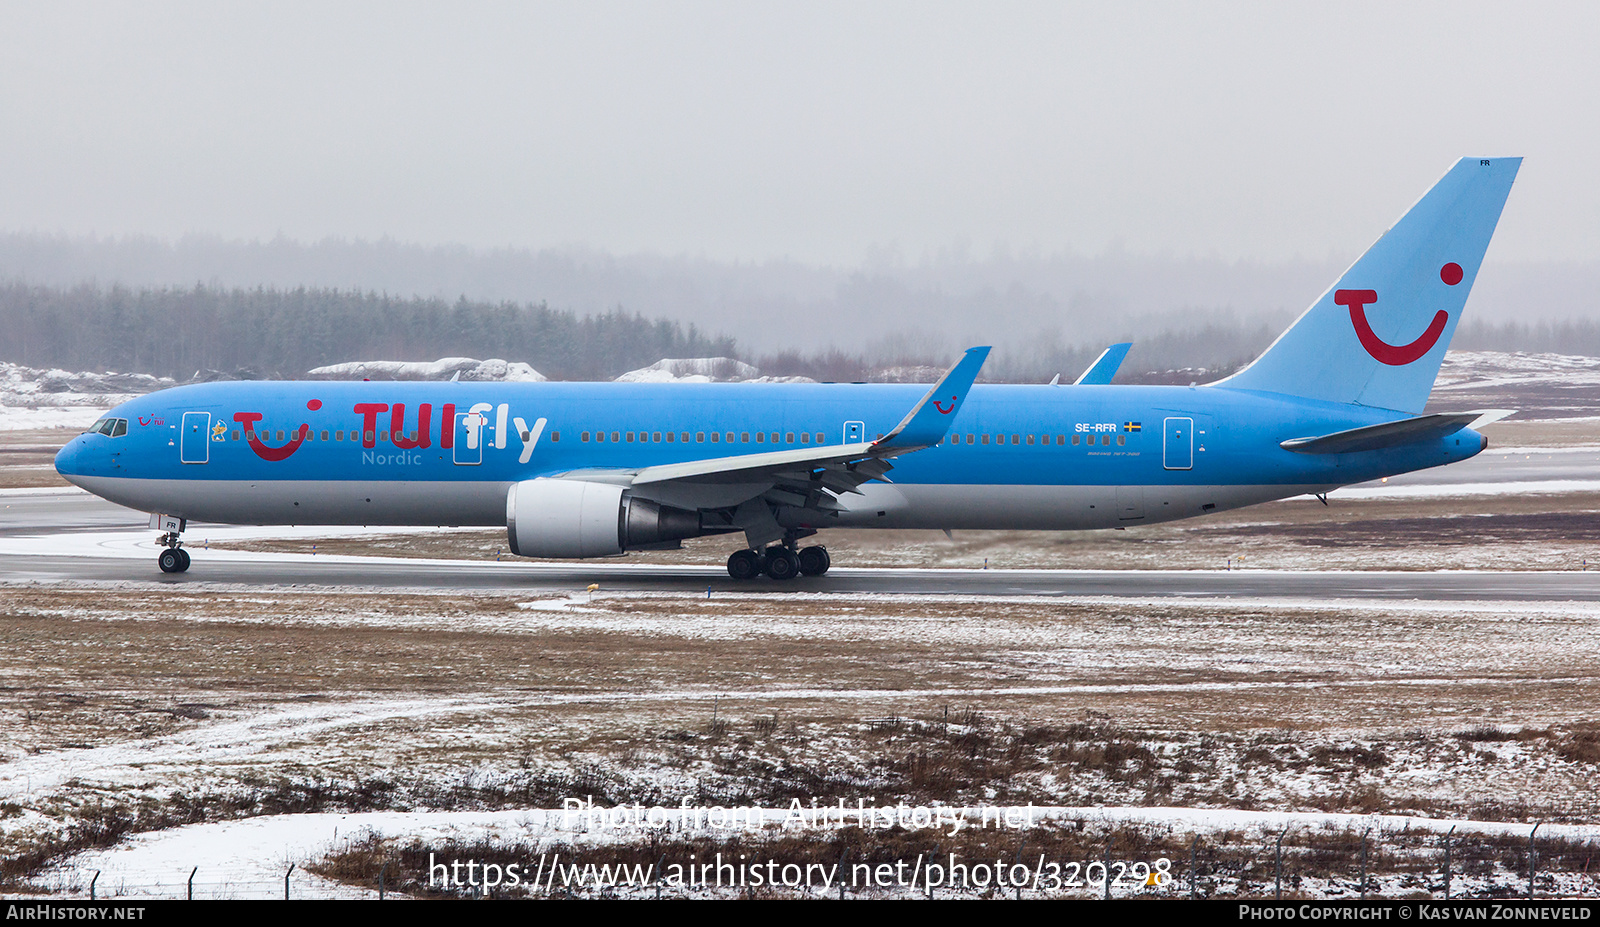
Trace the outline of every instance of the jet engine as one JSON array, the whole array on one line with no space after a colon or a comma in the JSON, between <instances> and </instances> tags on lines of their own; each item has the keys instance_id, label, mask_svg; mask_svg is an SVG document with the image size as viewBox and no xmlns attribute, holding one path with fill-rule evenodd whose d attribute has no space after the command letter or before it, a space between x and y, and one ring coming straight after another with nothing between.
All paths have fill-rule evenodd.
<instances>
[{"instance_id":1,"label":"jet engine","mask_svg":"<svg viewBox=\"0 0 1600 927\"><path fill-rule=\"evenodd\" d=\"M654 547L704 534L699 513L635 497L625 487L613 484L554 478L538 478L513 484L508 492L506 516L510 552L519 556L550 558L581 558L616 555L630 549Z\"/></svg>"}]
</instances>

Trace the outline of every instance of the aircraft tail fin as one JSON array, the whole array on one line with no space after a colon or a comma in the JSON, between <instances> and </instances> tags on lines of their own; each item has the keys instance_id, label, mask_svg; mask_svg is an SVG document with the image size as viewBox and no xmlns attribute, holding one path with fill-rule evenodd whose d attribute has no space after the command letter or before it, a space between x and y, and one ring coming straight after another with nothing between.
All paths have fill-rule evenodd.
<instances>
[{"instance_id":1,"label":"aircraft tail fin","mask_svg":"<svg viewBox=\"0 0 1600 927\"><path fill-rule=\"evenodd\" d=\"M1419 413L1426 402L1520 165L1522 158L1462 158L1387 231L1316 302L1253 363L1214 386L1275 392L1308 398Z\"/></svg>"}]
</instances>

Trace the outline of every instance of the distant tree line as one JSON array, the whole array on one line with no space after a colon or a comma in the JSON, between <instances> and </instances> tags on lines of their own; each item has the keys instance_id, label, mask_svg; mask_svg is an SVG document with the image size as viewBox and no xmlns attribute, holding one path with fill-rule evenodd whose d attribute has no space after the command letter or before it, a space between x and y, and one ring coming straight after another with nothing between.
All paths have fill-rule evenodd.
<instances>
[{"instance_id":1,"label":"distant tree line","mask_svg":"<svg viewBox=\"0 0 1600 927\"><path fill-rule=\"evenodd\" d=\"M946 367L955 355L911 341L887 341L857 350L788 351L745 357L730 337L706 334L694 327L621 310L584 316L538 304L420 298L326 288L279 288L40 286L0 283L0 360L79 371L148 373L184 381L197 377L294 377L326 364L365 360L431 361L451 355L524 361L554 380L608 379L668 357L730 357L753 363L767 376L802 376L834 382L883 379L887 368ZM1117 383L1208 381L1235 371L1263 351L1284 326L1255 320L1179 326L1137 338ZM1454 338L1455 349L1546 352L1600 356L1600 321L1587 319L1496 323L1468 319ZM1058 334L1040 334L1024 348L1000 348L986 365L982 379L991 382L1045 382L1057 374L1070 383L1106 345L1063 342Z\"/></svg>"},{"instance_id":2,"label":"distant tree line","mask_svg":"<svg viewBox=\"0 0 1600 927\"><path fill-rule=\"evenodd\" d=\"M1452 343L1452 349L1562 354L1586 356L1600 356L1600 321L1592 319L1569 319L1526 322L1511 321L1498 323L1469 320L1463 322Z\"/></svg>"},{"instance_id":3,"label":"distant tree line","mask_svg":"<svg viewBox=\"0 0 1600 927\"><path fill-rule=\"evenodd\" d=\"M33 367L150 373L182 381L216 372L232 377L293 377L319 366L353 360L433 360L450 355L524 361L552 379L607 379L666 357L732 356L733 339L703 334L694 327L615 310L586 317L541 305L413 298L331 289L218 288L198 285L191 289L81 286L59 288L14 284L0 286L0 358Z\"/></svg>"}]
</instances>

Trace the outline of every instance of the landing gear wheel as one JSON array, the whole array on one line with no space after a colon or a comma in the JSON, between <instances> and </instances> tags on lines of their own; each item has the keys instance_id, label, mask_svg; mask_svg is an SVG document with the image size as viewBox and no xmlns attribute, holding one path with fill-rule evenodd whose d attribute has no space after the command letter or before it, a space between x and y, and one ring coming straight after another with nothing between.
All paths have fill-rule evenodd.
<instances>
[{"instance_id":1,"label":"landing gear wheel","mask_svg":"<svg viewBox=\"0 0 1600 927\"><path fill-rule=\"evenodd\" d=\"M831 559L825 547L819 546L802 548L798 553L798 562L800 574L807 576L820 576L826 574L831 564Z\"/></svg>"},{"instance_id":2,"label":"landing gear wheel","mask_svg":"<svg viewBox=\"0 0 1600 927\"><path fill-rule=\"evenodd\" d=\"M186 564L180 550L176 548L168 548L160 553L158 557L158 565L164 573L182 572Z\"/></svg>"},{"instance_id":3,"label":"landing gear wheel","mask_svg":"<svg viewBox=\"0 0 1600 927\"><path fill-rule=\"evenodd\" d=\"M188 552L180 547L175 550L179 556L180 561L176 572L185 572L189 569L191 562L191 558Z\"/></svg>"},{"instance_id":4,"label":"landing gear wheel","mask_svg":"<svg viewBox=\"0 0 1600 927\"><path fill-rule=\"evenodd\" d=\"M795 578L800 573L800 562L794 551L781 546L772 546L765 551L763 570L769 578L781 581Z\"/></svg>"},{"instance_id":5,"label":"landing gear wheel","mask_svg":"<svg viewBox=\"0 0 1600 927\"><path fill-rule=\"evenodd\" d=\"M754 579L762 573L762 562L761 557L755 550L739 550L730 555L727 564L728 573L733 579L742 581Z\"/></svg>"}]
</instances>

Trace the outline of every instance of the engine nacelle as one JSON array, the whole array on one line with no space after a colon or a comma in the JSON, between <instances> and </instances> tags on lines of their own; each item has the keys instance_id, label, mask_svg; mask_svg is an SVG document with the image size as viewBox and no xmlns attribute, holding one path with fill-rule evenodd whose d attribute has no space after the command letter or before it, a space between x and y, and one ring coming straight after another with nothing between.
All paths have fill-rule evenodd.
<instances>
[{"instance_id":1,"label":"engine nacelle","mask_svg":"<svg viewBox=\"0 0 1600 927\"><path fill-rule=\"evenodd\" d=\"M613 484L553 478L540 478L512 484L507 496L507 526L510 551L517 556L552 558L583 558L616 555L625 551L703 535L699 513L633 497L625 487Z\"/></svg>"}]
</instances>

